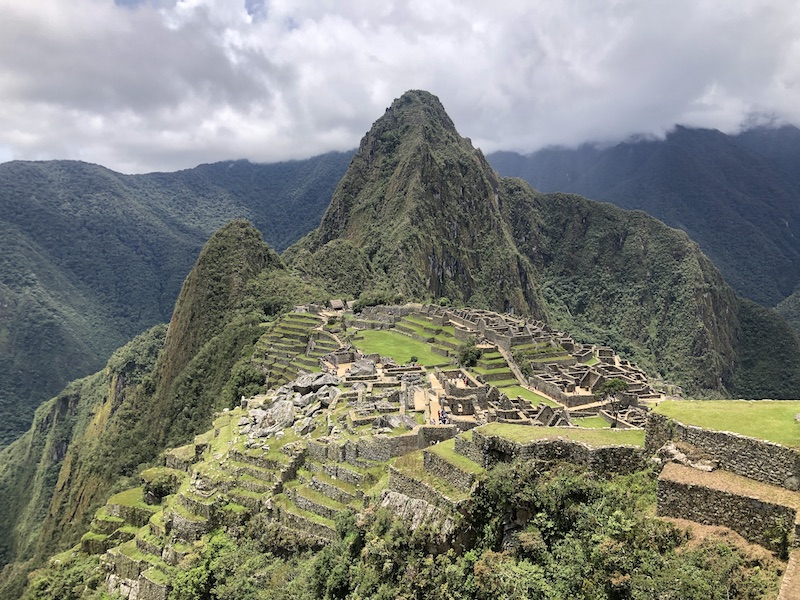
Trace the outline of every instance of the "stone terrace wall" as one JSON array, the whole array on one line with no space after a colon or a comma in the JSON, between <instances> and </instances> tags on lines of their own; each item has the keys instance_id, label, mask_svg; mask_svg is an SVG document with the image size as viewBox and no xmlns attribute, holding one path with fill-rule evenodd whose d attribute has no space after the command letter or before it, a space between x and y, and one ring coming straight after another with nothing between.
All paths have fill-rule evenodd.
<instances>
[{"instance_id":1,"label":"stone terrace wall","mask_svg":"<svg viewBox=\"0 0 800 600\"><path fill-rule=\"evenodd\" d=\"M694 426L686 425L662 415L650 412L646 427L646 448L649 453L654 453L668 440L684 441L705 451L718 461L720 468L754 480L780 486L793 491L800 489L800 450L785 447L778 444L727 432L713 431Z\"/></svg>"},{"instance_id":2,"label":"stone terrace wall","mask_svg":"<svg viewBox=\"0 0 800 600\"><path fill-rule=\"evenodd\" d=\"M394 467L389 466L389 478L388 485L389 489L409 497L423 500L434 506L447 512L454 513L459 510L460 505L455 503L437 490L423 482L405 475Z\"/></svg>"},{"instance_id":3,"label":"stone terrace wall","mask_svg":"<svg viewBox=\"0 0 800 600\"><path fill-rule=\"evenodd\" d=\"M409 433L395 436L379 436L363 437L355 441L337 441L326 443L314 440L308 440L307 450L308 456L314 460L319 461L349 462L355 463L360 459L382 461L417 450L426 448L432 444L447 440L454 437L458 430L453 424L444 426L419 426L416 430Z\"/></svg>"},{"instance_id":4,"label":"stone terrace wall","mask_svg":"<svg viewBox=\"0 0 800 600\"><path fill-rule=\"evenodd\" d=\"M780 539L777 532L786 527L792 530L796 512L787 507L715 489L660 478L658 482L657 499L657 511L658 515L686 519L699 523L728 527L737 532L748 540L775 551L779 550ZM795 545L798 540L795 533Z\"/></svg>"},{"instance_id":5,"label":"stone terrace wall","mask_svg":"<svg viewBox=\"0 0 800 600\"><path fill-rule=\"evenodd\" d=\"M471 440L464 439L463 435L455 438L455 447L454 445L455 452L468 458L479 465L483 465L483 454L476 444Z\"/></svg>"},{"instance_id":6,"label":"stone terrace wall","mask_svg":"<svg viewBox=\"0 0 800 600\"><path fill-rule=\"evenodd\" d=\"M559 439L545 439L523 444L496 436L486 436L473 430L473 442L483 455L483 467L490 468L499 462L507 462L519 457L526 460L540 460L549 462L565 461L584 466L598 473L630 473L645 467L645 453L643 448L623 445L592 448L582 443Z\"/></svg>"},{"instance_id":7,"label":"stone terrace wall","mask_svg":"<svg viewBox=\"0 0 800 600\"><path fill-rule=\"evenodd\" d=\"M425 471L434 475L442 479L455 488L464 492L470 492L475 484L476 478L474 474L462 471L446 460L430 451L423 452L423 462Z\"/></svg>"}]
</instances>

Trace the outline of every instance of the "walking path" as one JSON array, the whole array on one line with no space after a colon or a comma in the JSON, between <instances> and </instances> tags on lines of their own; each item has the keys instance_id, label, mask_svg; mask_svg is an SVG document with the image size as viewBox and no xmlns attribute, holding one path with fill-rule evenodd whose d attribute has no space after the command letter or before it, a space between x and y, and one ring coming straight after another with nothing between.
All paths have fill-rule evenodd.
<instances>
[{"instance_id":1,"label":"walking path","mask_svg":"<svg viewBox=\"0 0 800 600\"><path fill-rule=\"evenodd\" d=\"M796 549L791 552L786 571L783 578L778 600L796 600L800 598L800 549Z\"/></svg>"}]
</instances>

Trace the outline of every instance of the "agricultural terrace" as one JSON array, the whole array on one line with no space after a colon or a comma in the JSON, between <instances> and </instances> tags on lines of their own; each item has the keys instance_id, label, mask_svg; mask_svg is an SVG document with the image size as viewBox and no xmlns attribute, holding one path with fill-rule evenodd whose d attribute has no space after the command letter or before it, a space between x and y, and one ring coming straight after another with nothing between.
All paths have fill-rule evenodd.
<instances>
[{"instance_id":1,"label":"agricultural terrace","mask_svg":"<svg viewBox=\"0 0 800 600\"><path fill-rule=\"evenodd\" d=\"M475 429L485 436L498 436L516 442L524 444L544 439L561 439L585 443L591 447L600 447L610 445L627 445L644 446L644 430L590 429L586 429L559 427L536 427L497 423L490 423Z\"/></svg>"},{"instance_id":2,"label":"agricultural terrace","mask_svg":"<svg viewBox=\"0 0 800 600\"><path fill-rule=\"evenodd\" d=\"M800 401L785 401L763 400L754 401L736 400L692 401L688 400L670 400L660 402L654 411L667 416L687 425L693 425L720 431L727 431L781 444L792 447L800 447L800 423L795 418L800 412Z\"/></svg>"},{"instance_id":3,"label":"agricultural terrace","mask_svg":"<svg viewBox=\"0 0 800 600\"><path fill-rule=\"evenodd\" d=\"M542 403L552 407L559 407L560 405L554 401L534 391L522 387L518 385L504 387L501 391L504 393L510 398L515 398L519 396L531 402L535 405Z\"/></svg>"},{"instance_id":4,"label":"agricultural terrace","mask_svg":"<svg viewBox=\"0 0 800 600\"><path fill-rule=\"evenodd\" d=\"M399 364L409 363L411 356L416 356L419 363L426 367L449 364L449 360L445 357L432 352L430 345L426 343L394 331L386 330L362 330L351 341L356 347L366 354L375 353L392 358Z\"/></svg>"}]
</instances>

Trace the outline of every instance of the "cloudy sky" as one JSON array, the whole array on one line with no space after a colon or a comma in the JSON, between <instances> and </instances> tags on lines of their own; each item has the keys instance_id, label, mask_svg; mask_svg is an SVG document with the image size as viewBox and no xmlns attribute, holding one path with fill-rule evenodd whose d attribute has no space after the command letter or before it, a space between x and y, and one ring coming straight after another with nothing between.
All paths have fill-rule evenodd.
<instances>
[{"instance_id":1,"label":"cloudy sky","mask_svg":"<svg viewBox=\"0 0 800 600\"><path fill-rule=\"evenodd\" d=\"M745 123L782 122L800 124L800 3L793 0L116 0L0 0L0 160L70 158L95 162L123 172L167 171L235 157L269 162L352 148L395 97L414 87L438 94L460 132L487 152L499 149L531 151L546 145L575 145L586 141L613 142L638 134L661 136L676 123L735 132Z\"/></svg>"}]
</instances>

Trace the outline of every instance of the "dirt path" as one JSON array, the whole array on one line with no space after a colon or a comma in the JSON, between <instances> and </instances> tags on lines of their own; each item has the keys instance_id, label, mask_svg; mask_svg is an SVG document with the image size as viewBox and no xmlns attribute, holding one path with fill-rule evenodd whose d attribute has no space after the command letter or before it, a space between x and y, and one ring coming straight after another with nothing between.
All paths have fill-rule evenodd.
<instances>
[{"instance_id":1,"label":"dirt path","mask_svg":"<svg viewBox=\"0 0 800 600\"><path fill-rule=\"evenodd\" d=\"M800 549L796 549L791 552L786 571L784 575L778 600L795 600L800 599Z\"/></svg>"}]
</instances>

